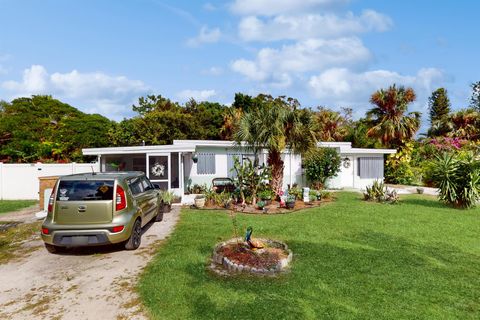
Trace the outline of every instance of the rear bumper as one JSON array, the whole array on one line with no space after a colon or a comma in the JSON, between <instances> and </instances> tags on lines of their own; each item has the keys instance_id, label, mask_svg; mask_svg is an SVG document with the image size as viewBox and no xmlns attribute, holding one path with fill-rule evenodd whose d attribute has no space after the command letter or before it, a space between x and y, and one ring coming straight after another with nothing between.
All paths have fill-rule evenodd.
<instances>
[{"instance_id":1,"label":"rear bumper","mask_svg":"<svg viewBox=\"0 0 480 320\"><path fill-rule=\"evenodd\" d=\"M122 242L128 240L131 232L125 228L122 232L112 233L107 230L51 230L50 234L43 234L41 235L44 242L52 245L66 247L72 247L95 246L112 244Z\"/></svg>"},{"instance_id":2,"label":"rear bumper","mask_svg":"<svg viewBox=\"0 0 480 320\"><path fill-rule=\"evenodd\" d=\"M47 216L41 227L49 230L48 234L41 233L42 240L46 243L57 246L68 247L93 246L105 245L119 243L128 240L131 234L133 223L135 220L135 216L126 214L115 218L110 224L96 225L60 225L52 222L51 217ZM119 232L112 232L112 228L116 226L124 226L123 230Z\"/></svg>"},{"instance_id":3,"label":"rear bumper","mask_svg":"<svg viewBox=\"0 0 480 320\"><path fill-rule=\"evenodd\" d=\"M59 246L73 247L78 246L86 246L107 245L111 243L106 232L99 232L77 233L72 233L56 232L52 239L54 245Z\"/></svg>"}]
</instances>

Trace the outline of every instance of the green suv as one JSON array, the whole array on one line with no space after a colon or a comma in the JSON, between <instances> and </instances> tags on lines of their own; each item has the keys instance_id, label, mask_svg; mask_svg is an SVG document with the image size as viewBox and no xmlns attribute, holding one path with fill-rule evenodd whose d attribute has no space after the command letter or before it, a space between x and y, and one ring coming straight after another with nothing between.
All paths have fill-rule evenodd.
<instances>
[{"instance_id":1,"label":"green suv","mask_svg":"<svg viewBox=\"0 0 480 320\"><path fill-rule=\"evenodd\" d=\"M160 190L150 182L143 172L113 172L111 173L93 173L62 176L57 182L49 199L48 214L42 225L42 238L48 251L54 253L60 249L67 247L90 246L123 243L127 250L136 250L141 244L142 227L152 220L161 221L163 217L160 195Z\"/></svg>"}]
</instances>

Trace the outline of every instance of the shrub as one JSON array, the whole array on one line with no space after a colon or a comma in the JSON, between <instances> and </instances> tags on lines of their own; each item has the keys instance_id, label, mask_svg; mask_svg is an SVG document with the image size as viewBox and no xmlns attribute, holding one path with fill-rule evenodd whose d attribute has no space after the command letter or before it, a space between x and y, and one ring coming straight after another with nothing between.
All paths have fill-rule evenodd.
<instances>
[{"instance_id":1,"label":"shrub","mask_svg":"<svg viewBox=\"0 0 480 320\"><path fill-rule=\"evenodd\" d=\"M329 200L334 198L334 196L332 192L326 191L321 191L320 194L320 198L322 199Z\"/></svg>"},{"instance_id":2,"label":"shrub","mask_svg":"<svg viewBox=\"0 0 480 320\"><path fill-rule=\"evenodd\" d=\"M309 199L311 202L319 200L321 200L321 192L317 190L312 189L312 190L309 191Z\"/></svg>"},{"instance_id":3,"label":"shrub","mask_svg":"<svg viewBox=\"0 0 480 320\"><path fill-rule=\"evenodd\" d=\"M472 208L480 199L480 162L473 152L468 152L464 154L446 153L438 155L435 168L433 174L433 179L439 187L439 199L444 202L455 207L462 208Z\"/></svg>"},{"instance_id":4,"label":"shrub","mask_svg":"<svg viewBox=\"0 0 480 320\"><path fill-rule=\"evenodd\" d=\"M245 159L242 164L238 158L239 157L234 157L234 169L236 173L236 177L234 181L236 187L238 188L240 197L242 203L251 203L255 204L257 199L257 193L264 184L264 182L270 179L271 175L271 171L269 167L263 165L259 167L255 167L250 159ZM251 197L247 196L251 194Z\"/></svg>"},{"instance_id":5,"label":"shrub","mask_svg":"<svg viewBox=\"0 0 480 320\"><path fill-rule=\"evenodd\" d=\"M332 148L316 148L306 154L304 163L303 164L305 168L305 173L308 180L315 188L321 188L325 186L326 180L333 177L337 175L340 170L341 160L340 156L336 150Z\"/></svg>"},{"instance_id":6,"label":"shrub","mask_svg":"<svg viewBox=\"0 0 480 320\"><path fill-rule=\"evenodd\" d=\"M301 188L297 187L293 187L288 190L288 194L295 197L296 200L301 200L303 197L303 192Z\"/></svg>"},{"instance_id":7,"label":"shrub","mask_svg":"<svg viewBox=\"0 0 480 320\"><path fill-rule=\"evenodd\" d=\"M208 189L206 185L202 185L194 184L194 185L188 188L189 193L194 194L200 194L204 193Z\"/></svg>"},{"instance_id":8,"label":"shrub","mask_svg":"<svg viewBox=\"0 0 480 320\"><path fill-rule=\"evenodd\" d=\"M412 163L412 155L414 151L415 146L413 142L406 142L405 145L398 149L396 153L389 155L386 162L385 171L385 180L390 183L397 184L403 184L407 185L418 184L420 183L420 170L414 167Z\"/></svg>"},{"instance_id":9,"label":"shrub","mask_svg":"<svg viewBox=\"0 0 480 320\"><path fill-rule=\"evenodd\" d=\"M258 193L258 197L262 200L272 200L273 195L273 191L269 189L264 189Z\"/></svg>"},{"instance_id":10,"label":"shrub","mask_svg":"<svg viewBox=\"0 0 480 320\"><path fill-rule=\"evenodd\" d=\"M384 203L384 202L393 204L398 202L399 198L397 192L394 190L388 190L387 186L381 181L377 180L373 182L372 186L367 186L364 195L364 200L369 201L374 201Z\"/></svg>"}]
</instances>

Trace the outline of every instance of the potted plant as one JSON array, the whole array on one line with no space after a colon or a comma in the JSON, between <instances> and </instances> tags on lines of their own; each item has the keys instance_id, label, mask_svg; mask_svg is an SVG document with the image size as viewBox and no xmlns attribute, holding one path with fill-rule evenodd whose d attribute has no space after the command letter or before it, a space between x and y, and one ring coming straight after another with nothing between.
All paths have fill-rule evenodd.
<instances>
[{"instance_id":1,"label":"potted plant","mask_svg":"<svg viewBox=\"0 0 480 320\"><path fill-rule=\"evenodd\" d=\"M196 163L198 162L198 158L197 154L193 153L195 154L192 154L192 160L195 164Z\"/></svg>"},{"instance_id":2,"label":"potted plant","mask_svg":"<svg viewBox=\"0 0 480 320\"><path fill-rule=\"evenodd\" d=\"M205 195L201 194L202 195L197 195L194 200L195 207L199 208L203 208L205 205Z\"/></svg>"},{"instance_id":3,"label":"potted plant","mask_svg":"<svg viewBox=\"0 0 480 320\"><path fill-rule=\"evenodd\" d=\"M285 205L286 203L286 208L291 209L293 209L295 205L296 198L295 195L288 195L286 199Z\"/></svg>"},{"instance_id":4,"label":"potted plant","mask_svg":"<svg viewBox=\"0 0 480 320\"><path fill-rule=\"evenodd\" d=\"M175 196L173 192L166 191L162 191L160 195L160 199L161 199L163 205L162 210L162 212L166 213L171 211L171 205L173 200Z\"/></svg>"},{"instance_id":5,"label":"potted plant","mask_svg":"<svg viewBox=\"0 0 480 320\"><path fill-rule=\"evenodd\" d=\"M263 210L265 206L266 205L264 201L259 201L258 203L257 201L257 206L259 210Z\"/></svg>"}]
</instances>

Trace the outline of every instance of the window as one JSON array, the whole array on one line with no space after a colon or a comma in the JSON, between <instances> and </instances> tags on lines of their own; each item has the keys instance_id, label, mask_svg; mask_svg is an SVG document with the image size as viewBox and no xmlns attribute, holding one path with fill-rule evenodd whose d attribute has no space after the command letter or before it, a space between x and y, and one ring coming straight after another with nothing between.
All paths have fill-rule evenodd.
<instances>
[{"instance_id":1,"label":"window","mask_svg":"<svg viewBox=\"0 0 480 320\"><path fill-rule=\"evenodd\" d=\"M197 174L201 175L202 174L214 174L216 173L215 168L215 154L211 153L198 153L197 155L198 159L197 164Z\"/></svg>"},{"instance_id":2,"label":"window","mask_svg":"<svg viewBox=\"0 0 480 320\"><path fill-rule=\"evenodd\" d=\"M384 159L381 157L358 157L357 175L361 177L359 178L366 179L382 179L384 172Z\"/></svg>"},{"instance_id":3,"label":"window","mask_svg":"<svg viewBox=\"0 0 480 320\"><path fill-rule=\"evenodd\" d=\"M60 182L57 195L57 200L62 201L83 201L106 200L112 200L113 196L114 180L92 180L72 181L64 180Z\"/></svg>"},{"instance_id":4,"label":"window","mask_svg":"<svg viewBox=\"0 0 480 320\"><path fill-rule=\"evenodd\" d=\"M142 176L141 181L143 188L145 191L150 190L154 188L150 181L145 177L143 177Z\"/></svg>"},{"instance_id":5,"label":"window","mask_svg":"<svg viewBox=\"0 0 480 320\"><path fill-rule=\"evenodd\" d=\"M138 177L139 178L135 178L129 181L129 187L133 195L136 195L144 192L144 186L142 182L142 179Z\"/></svg>"}]
</instances>

